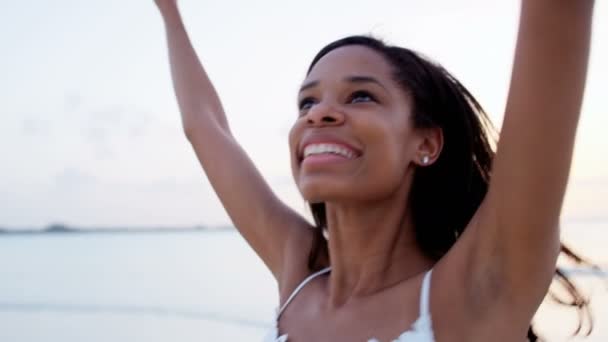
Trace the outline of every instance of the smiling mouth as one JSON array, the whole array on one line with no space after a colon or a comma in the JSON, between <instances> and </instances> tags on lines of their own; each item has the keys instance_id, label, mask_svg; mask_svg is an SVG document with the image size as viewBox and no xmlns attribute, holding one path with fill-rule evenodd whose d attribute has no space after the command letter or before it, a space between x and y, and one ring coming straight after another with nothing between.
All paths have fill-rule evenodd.
<instances>
[{"instance_id":1,"label":"smiling mouth","mask_svg":"<svg viewBox=\"0 0 608 342\"><path fill-rule=\"evenodd\" d=\"M329 144L325 143L323 144L311 144L307 146L304 150L304 158L312 155L325 154L334 154L342 156L348 159L352 159L356 157L355 152L351 150L341 146L334 144Z\"/></svg>"},{"instance_id":2,"label":"smiling mouth","mask_svg":"<svg viewBox=\"0 0 608 342\"><path fill-rule=\"evenodd\" d=\"M330 156L339 157L350 160L358 157L360 155L355 151L342 145L330 143L314 143L306 145L304 149L300 161L301 162L309 157L322 156Z\"/></svg>"}]
</instances>

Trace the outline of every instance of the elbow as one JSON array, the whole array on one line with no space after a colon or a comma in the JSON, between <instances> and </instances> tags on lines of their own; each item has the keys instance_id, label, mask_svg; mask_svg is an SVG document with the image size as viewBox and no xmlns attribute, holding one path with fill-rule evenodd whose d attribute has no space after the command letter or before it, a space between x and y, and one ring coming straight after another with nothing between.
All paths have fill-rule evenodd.
<instances>
[{"instance_id":1,"label":"elbow","mask_svg":"<svg viewBox=\"0 0 608 342\"><path fill-rule=\"evenodd\" d=\"M191 122L187 124L185 122L182 126L182 129L185 136L188 141L192 143L196 140L200 140L202 136L203 137L217 137L218 135L225 136L232 136L229 127L226 123L219 122L214 120L209 120L208 122L200 123L202 122L193 123Z\"/></svg>"},{"instance_id":2,"label":"elbow","mask_svg":"<svg viewBox=\"0 0 608 342\"><path fill-rule=\"evenodd\" d=\"M205 107L196 107L196 110L181 110L182 128L184 134L189 141L203 134L207 134L219 131L230 135L230 132L228 122L226 117L221 109Z\"/></svg>"},{"instance_id":3,"label":"elbow","mask_svg":"<svg viewBox=\"0 0 608 342\"><path fill-rule=\"evenodd\" d=\"M187 140L191 142L192 140L196 135L193 128L191 126L183 125L182 126L183 133Z\"/></svg>"}]
</instances>

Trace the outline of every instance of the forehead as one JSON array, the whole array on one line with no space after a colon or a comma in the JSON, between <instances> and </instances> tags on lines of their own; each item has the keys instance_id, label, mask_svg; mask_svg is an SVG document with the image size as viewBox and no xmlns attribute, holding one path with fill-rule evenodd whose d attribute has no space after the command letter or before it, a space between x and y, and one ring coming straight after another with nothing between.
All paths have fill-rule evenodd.
<instances>
[{"instance_id":1,"label":"forehead","mask_svg":"<svg viewBox=\"0 0 608 342\"><path fill-rule=\"evenodd\" d=\"M380 79L389 80L391 79L392 70L390 65L380 53L365 46L352 45L338 48L330 52L321 58L313 68L305 80L321 80L329 78L341 78L345 76L359 75L372 76Z\"/></svg>"}]
</instances>

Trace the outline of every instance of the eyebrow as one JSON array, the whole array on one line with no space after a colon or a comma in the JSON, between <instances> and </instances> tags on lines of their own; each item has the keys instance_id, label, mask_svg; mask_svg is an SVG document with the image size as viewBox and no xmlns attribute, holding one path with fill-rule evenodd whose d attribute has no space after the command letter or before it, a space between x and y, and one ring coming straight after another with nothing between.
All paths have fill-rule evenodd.
<instances>
[{"instance_id":1,"label":"eyebrow","mask_svg":"<svg viewBox=\"0 0 608 342\"><path fill-rule=\"evenodd\" d=\"M388 89L379 81L373 77L369 76L349 76L344 78L345 83L346 82L353 83L373 83L381 87L386 90ZM300 92L317 86L320 82L317 80L313 80L302 85L300 89Z\"/></svg>"},{"instance_id":2,"label":"eyebrow","mask_svg":"<svg viewBox=\"0 0 608 342\"><path fill-rule=\"evenodd\" d=\"M347 81L351 83L373 83L381 87L386 90L388 90L386 88L381 82L374 78L369 76L350 76L344 79Z\"/></svg>"},{"instance_id":3,"label":"eyebrow","mask_svg":"<svg viewBox=\"0 0 608 342\"><path fill-rule=\"evenodd\" d=\"M318 85L319 83L319 81L311 81L302 85L299 91L300 92L301 92L310 88L312 88Z\"/></svg>"}]
</instances>

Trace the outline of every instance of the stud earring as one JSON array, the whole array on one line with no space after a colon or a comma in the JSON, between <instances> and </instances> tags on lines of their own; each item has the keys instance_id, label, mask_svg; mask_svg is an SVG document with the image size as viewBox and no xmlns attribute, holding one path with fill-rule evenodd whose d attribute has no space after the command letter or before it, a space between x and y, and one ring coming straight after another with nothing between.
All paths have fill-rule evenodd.
<instances>
[{"instance_id":1,"label":"stud earring","mask_svg":"<svg viewBox=\"0 0 608 342\"><path fill-rule=\"evenodd\" d=\"M422 157L422 163L425 165L429 163L430 159L428 155L426 155Z\"/></svg>"},{"instance_id":2,"label":"stud earring","mask_svg":"<svg viewBox=\"0 0 608 342\"><path fill-rule=\"evenodd\" d=\"M325 239L325 240L329 240L329 234L328 229L324 228L322 230L322 234Z\"/></svg>"}]
</instances>

